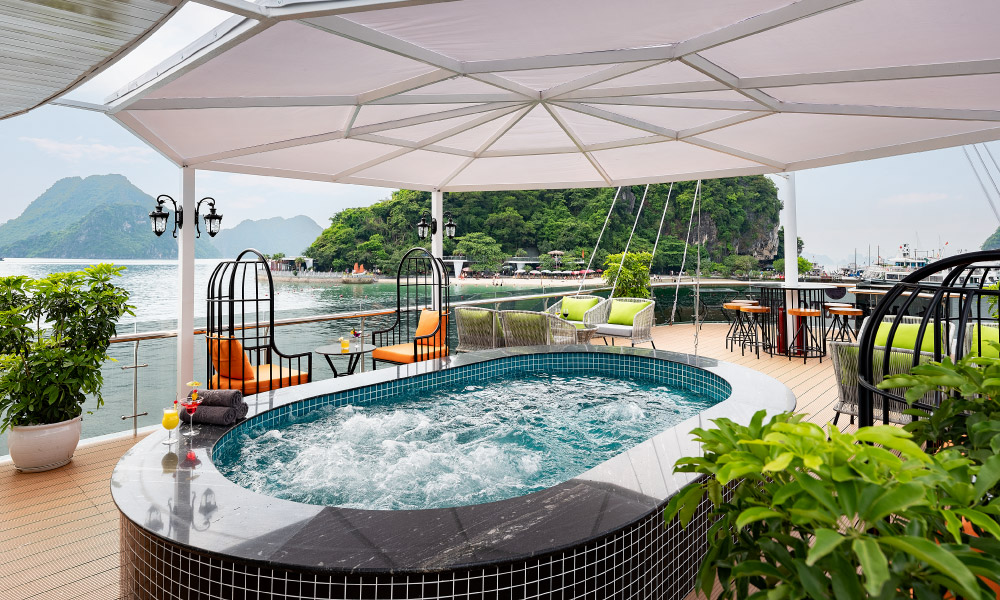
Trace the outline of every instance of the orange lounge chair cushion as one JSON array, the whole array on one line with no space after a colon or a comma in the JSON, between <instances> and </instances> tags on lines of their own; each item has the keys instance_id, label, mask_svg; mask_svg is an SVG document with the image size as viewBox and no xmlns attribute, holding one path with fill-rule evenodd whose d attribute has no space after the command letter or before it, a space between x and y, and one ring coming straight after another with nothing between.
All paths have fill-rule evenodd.
<instances>
[{"instance_id":1,"label":"orange lounge chair cushion","mask_svg":"<svg viewBox=\"0 0 1000 600\"><path fill-rule=\"evenodd\" d=\"M240 389L246 395L254 394L284 387L308 383L308 373L280 367L276 365L263 364L256 367L250 367L251 379L246 380L232 379L216 375L212 377L212 388L217 389Z\"/></svg>"},{"instance_id":2,"label":"orange lounge chair cushion","mask_svg":"<svg viewBox=\"0 0 1000 600\"><path fill-rule=\"evenodd\" d=\"M434 337L416 340L417 345L434 346L438 346L443 341L447 339L447 320L441 319L439 311L431 310L422 310L414 336L417 338L434 334ZM442 329L435 334L439 322Z\"/></svg>"},{"instance_id":3,"label":"orange lounge chair cushion","mask_svg":"<svg viewBox=\"0 0 1000 600\"><path fill-rule=\"evenodd\" d=\"M372 359L404 364L416 362L414 354L414 345L412 342L377 348L372 352ZM419 356L419 360L425 360L447 356L449 349L445 346L425 346L420 349Z\"/></svg>"},{"instance_id":4,"label":"orange lounge chair cushion","mask_svg":"<svg viewBox=\"0 0 1000 600\"><path fill-rule=\"evenodd\" d=\"M209 345L209 351L212 362L215 369L221 377L250 380L255 378L254 369L240 342L234 338L220 338L208 337L207 341Z\"/></svg>"}]
</instances>

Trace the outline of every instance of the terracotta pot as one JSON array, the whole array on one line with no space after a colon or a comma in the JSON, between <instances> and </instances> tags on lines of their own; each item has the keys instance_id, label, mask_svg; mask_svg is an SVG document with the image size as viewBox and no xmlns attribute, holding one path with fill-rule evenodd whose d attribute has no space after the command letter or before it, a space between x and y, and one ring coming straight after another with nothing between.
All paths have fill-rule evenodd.
<instances>
[{"instance_id":1,"label":"terracotta pot","mask_svg":"<svg viewBox=\"0 0 1000 600\"><path fill-rule=\"evenodd\" d=\"M10 455L16 468L22 472L37 472L50 470L66 464L70 461L79 442L81 434L81 417L79 417L58 423L30 426L15 426L10 429L8 444Z\"/></svg>"}]
</instances>

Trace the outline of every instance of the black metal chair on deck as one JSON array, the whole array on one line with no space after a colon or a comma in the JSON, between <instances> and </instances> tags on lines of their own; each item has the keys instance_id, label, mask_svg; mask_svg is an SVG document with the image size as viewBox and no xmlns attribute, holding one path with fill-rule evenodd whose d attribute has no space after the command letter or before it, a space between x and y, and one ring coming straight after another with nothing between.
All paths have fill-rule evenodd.
<instances>
[{"instance_id":1,"label":"black metal chair on deck","mask_svg":"<svg viewBox=\"0 0 1000 600\"><path fill-rule=\"evenodd\" d=\"M238 389L247 395L309 382L312 378L312 354L308 352L296 354L284 354L274 344L274 287L268 263L261 253L253 249L246 249L234 260L219 263L210 277L207 294L207 321L206 334L208 382L208 389Z\"/></svg>"},{"instance_id":2,"label":"black metal chair on deck","mask_svg":"<svg viewBox=\"0 0 1000 600\"><path fill-rule=\"evenodd\" d=\"M397 275L397 304L395 320L388 329L372 332L372 343L377 347L372 353L373 368L381 361L396 364L406 364L448 356L447 326L450 314L449 276L442 261L434 257L424 248L413 248L406 253L400 263Z\"/></svg>"}]
</instances>

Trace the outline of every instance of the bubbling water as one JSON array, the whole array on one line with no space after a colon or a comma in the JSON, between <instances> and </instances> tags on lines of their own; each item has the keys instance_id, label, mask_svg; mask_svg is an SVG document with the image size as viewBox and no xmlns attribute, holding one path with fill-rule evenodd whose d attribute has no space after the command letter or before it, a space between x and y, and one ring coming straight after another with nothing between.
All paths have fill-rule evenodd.
<instances>
[{"instance_id":1,"label":"bubbling water","mask_svg":"<svg viewBox=\"0 0 1000 600\"><path fill-rule=\"evenodd\" d=\"M611 379L605 377L538 373L403 395L380 402L320 409L272 430L254 430L217 466L228 478L253 491L298 502L366 509L426 509L475 504L511 498L550 487L576 476L713 404L709 398L650 381Z\"/></svg>"}]
</instances>

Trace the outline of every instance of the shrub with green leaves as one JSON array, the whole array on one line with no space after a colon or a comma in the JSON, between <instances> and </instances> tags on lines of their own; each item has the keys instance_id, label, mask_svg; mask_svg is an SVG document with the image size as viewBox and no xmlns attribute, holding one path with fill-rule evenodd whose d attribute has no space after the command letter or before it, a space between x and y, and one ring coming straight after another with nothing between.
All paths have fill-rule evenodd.
<instances>
[{"instance_id":1,"label":"shrub with green leaves","mask_svg":"<svg viewBox=\"0 0 1000 600\"><path fill-rule=\"evenodd\" d=\"M941 361L915 366L909 373L890 376L877 386L881 389L906 389L905 399L912 404L929 392L940 391L942 399L940 404L932 413L918 408L905 411L918 419L904 426L913 436L913 442L933 448L951 447L959 451L987 471L1000 473L1000 359L968 355L953 363L947 356ZM995 485L989 492L994 496L1000 496L1000 485ZM988 342L999 350L1000 344Z\"/></svg>"},{"instance_id":2,"label":"shrub with green leaves","mask_svg":"<svg viewBox=\"0 0 1000 600\"><path fill-rule=\"evenodd\" d=\"M711 499L713 523L708 532L709 548L699 573L699 588L708 596L717 578L723 589L722 598L790 599L795 598L860 598L939 599L950 593L955 597L985 600L993 596L983 578L995 580L1000 572L1000 527L1000 502L989 502L987 492L1000 478L1000 472L987 472L953 448L930 456L915 443L908 432L892 426L867 427L849 435L830 427L828 436L818 425L801 422L802 416L784 412L766 421L762 410L745 427L725 418L714 421L716 429L696 429L693 433L703 446L704 456L681 459L674 470L706 475L705 479L686 488L671 500L664 513L667 522L677 518L687 527L705 494ZM981 537L970 536L962 529L964 518Z\"/></svg>"},{"instance_id":3,"label":"shrub with green leaves","mask_svg":"<svg viewBox=\"0 0 1000 600\"><path fill-rule=\"evenodd\" d=\"M608 256L604 264L603 278L609 286L613 285L615 289L614 297L648 298L650 294L650 280L649 267L653 256L647 252L631 252L626 255L621 253Z\"/></svg>"},{"instance_id":4,"label":"shrub with green leaves","mask_svg":"<svg viewBox=\"0 0 1000 600\"><path fill-rule=\"evenodd\" d=\"M55 423L78 417L88 394L96 397L98 407L103 404L101 366L108 358L107 349L119 318L126 314L133 314L128 292L111 282L125 269L105 263L75 272L57 273L36 279L25 276L0 277L0 433L13 426Z\"/></svg>"}]
</instances>

